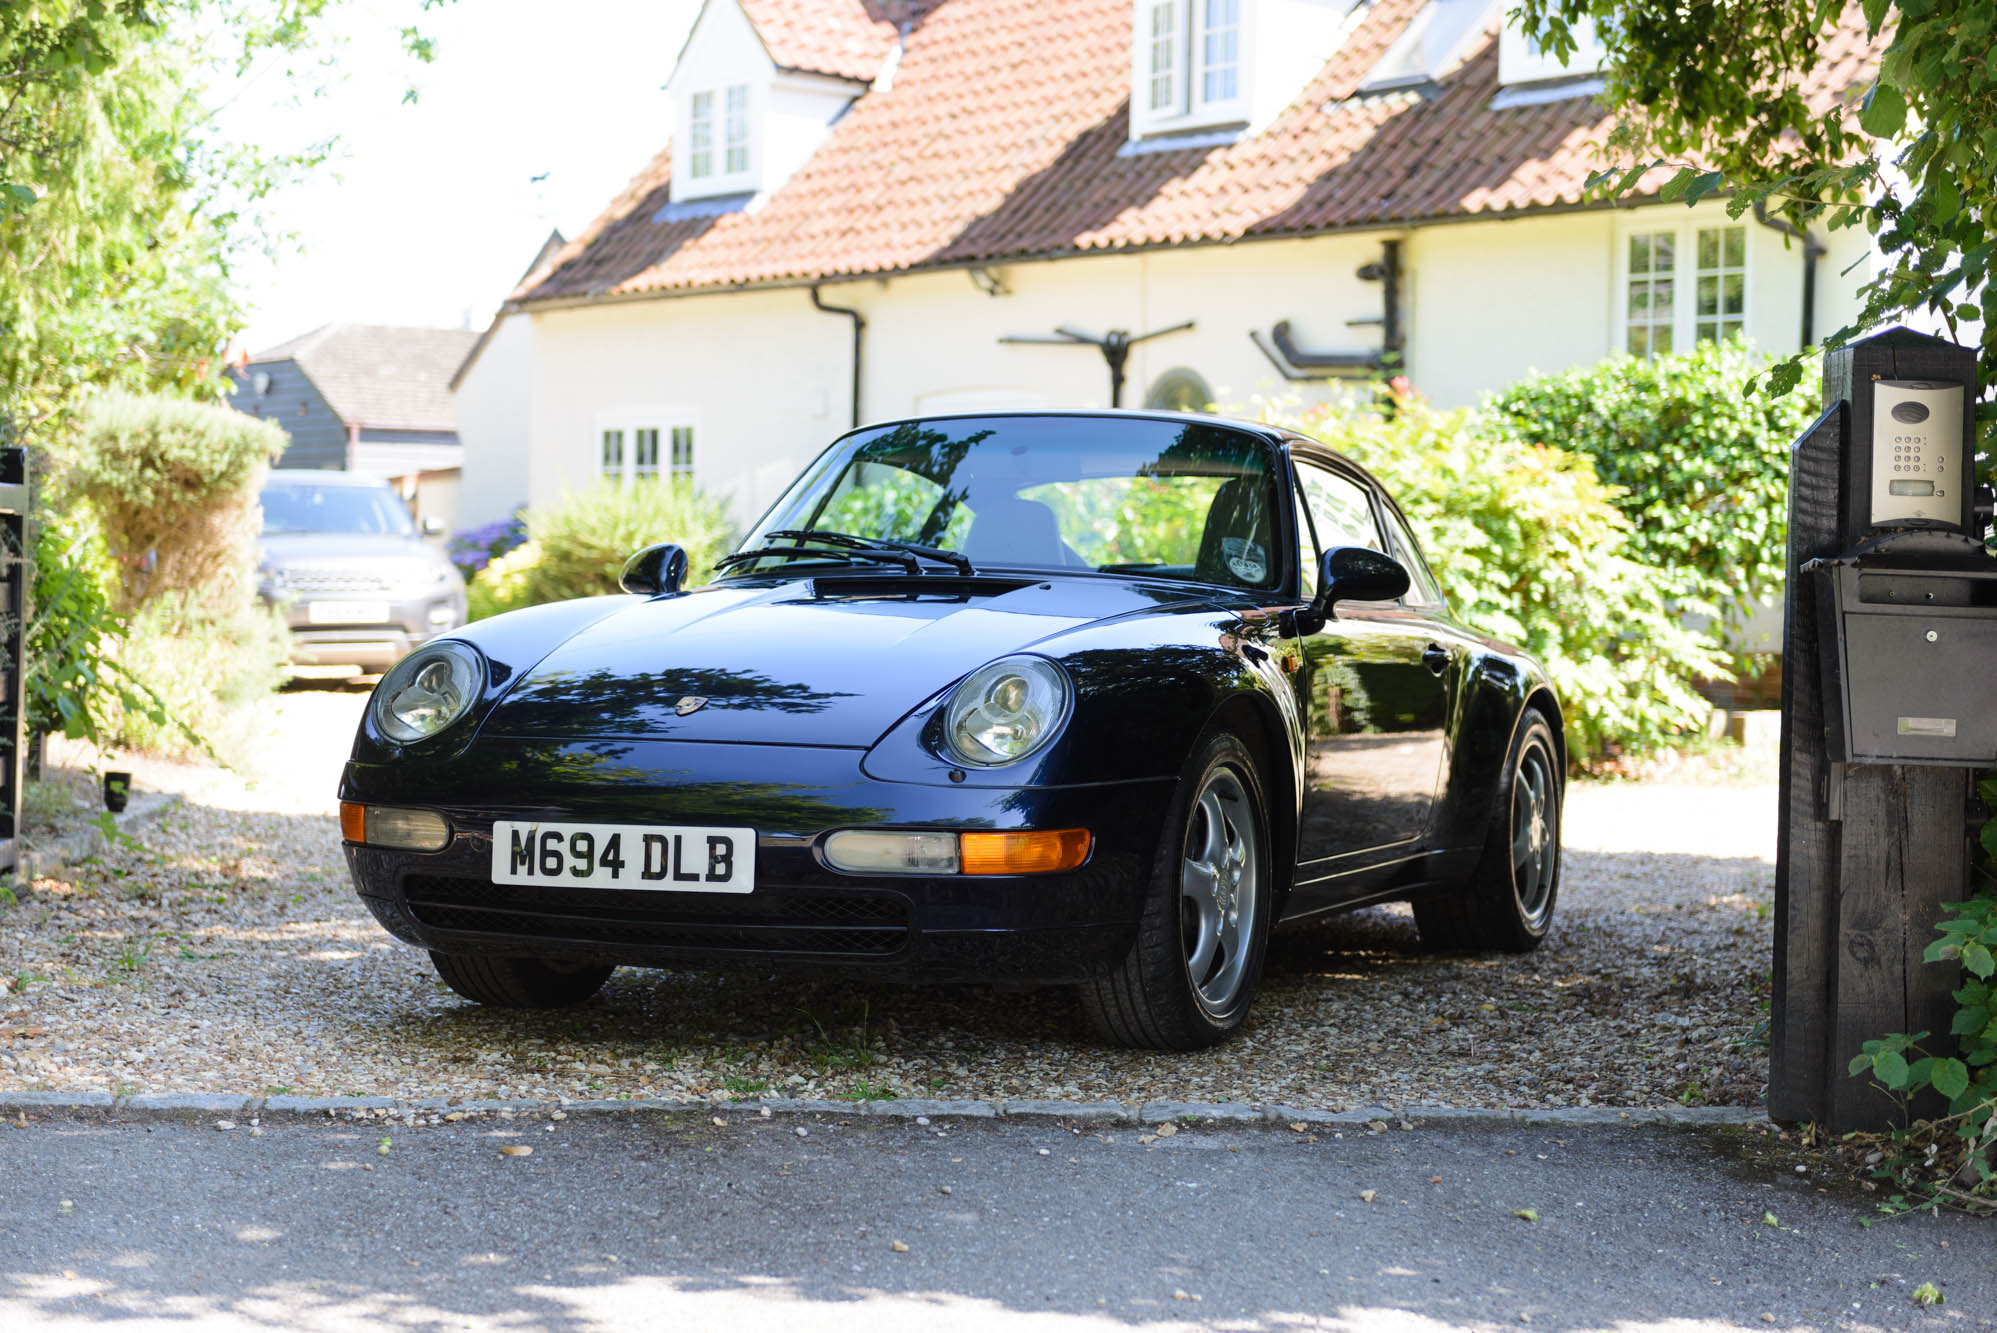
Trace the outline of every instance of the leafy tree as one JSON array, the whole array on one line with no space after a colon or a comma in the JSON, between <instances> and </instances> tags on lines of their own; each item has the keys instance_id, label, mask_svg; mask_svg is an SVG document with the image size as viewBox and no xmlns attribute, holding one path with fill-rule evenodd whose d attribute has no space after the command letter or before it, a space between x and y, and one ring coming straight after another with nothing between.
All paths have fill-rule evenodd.
<instances>
[{"instance_id":1,"label":"leafy tree","mask_svg":"<svg viewBox=\"0 0 1997 1333\"><path fill-rule=\"evenodd\" d=\"M1760 204L1796 226L1864 227L1890 259L1861 290L1862 308L1854 323L1831 334L1827 348L1915 311L1932 311L1953 330L1980 319L1981 380L1997 383L1997 289L1989 286L1997 202L1997 6L1986 0L1701 0L1669 5L1637 0L1518 0L1521 22L1550 52L1572 53L1574 24L1590 18L1606 49L1606 97L1620 115L1611 146L1630 160L1628 167L1600 174L1598 186L1618 195L1661 180L1660 167L1673 168L1662 197L1690 202L1725 189L1735 217ZM1825 82L1819 67L1825 41L1841 25L1862 26L1880 56L1871 87L1842 96ZM1769 376L1777 395L1799 382L1804 362L1792 357ZM1978 412L1986 441L1997 421L1997 406L1986 400Z\"/></svg>"}]
</instances>

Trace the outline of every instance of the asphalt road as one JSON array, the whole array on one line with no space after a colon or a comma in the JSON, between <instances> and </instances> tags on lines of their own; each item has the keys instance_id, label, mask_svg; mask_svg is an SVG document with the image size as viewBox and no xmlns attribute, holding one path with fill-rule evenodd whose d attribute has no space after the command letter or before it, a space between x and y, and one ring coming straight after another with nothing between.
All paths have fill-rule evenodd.
<instances>
[{"instance_id":1,"label":"asphalt road","mask_svg":"<svg viewBox=\"0 0 1997 1333\"><path fill-rule=\"evenodd\" d=\"M0 1129L0 1329L432 1329L555 1330L771 1328L849 1333L987 1326L1061 1331L1200 1326L1250 1330L1507 1328L1593 1329L1975 1329L1997 1320L1997 1223L1911 1217L1861 1227L1876 1198L1795 1172L1795 1159L1750 1131L1440 1123L1383 1131L1196 1126L1144 1143L1137 1129L1015 1122L759 1117L736 1110L721 1115L640 1113L414 1126L287 1118L221 1132L209 1121L53 1119ZM1946 1303L1924 1309L1911 1296L1922 1282L1936 1285Z\"/></svg>"}]
</instances>

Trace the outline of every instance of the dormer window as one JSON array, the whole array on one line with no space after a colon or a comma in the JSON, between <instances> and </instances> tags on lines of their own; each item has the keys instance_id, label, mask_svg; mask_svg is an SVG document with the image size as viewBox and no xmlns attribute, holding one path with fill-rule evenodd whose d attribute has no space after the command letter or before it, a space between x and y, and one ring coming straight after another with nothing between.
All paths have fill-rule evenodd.
<instances>
[{"instance_id":1,"label":"dormer window","mask_svg":"<svg viewBox=\"0 0 1997 1333\"><path fill-rule=\"evenodd\" d=\"M700 89L689 94L686 104L686 149L685 178L688 194L694 196L746 191L754 188L752 94L749 84L739 83L720 88Z\"/></svg>"},{"instance_id":2,"label":"dormer window","mask_svg":"<svg viewBox=\"0 0 1997 1333\"><path fill-rule=\"evenodd\" d=\"M1139 0L1132 46L1133 68L1132 128L1134 137L1247 122L1249 115L1248 25L1251 0Z\"/></svg>"}]
</instances>

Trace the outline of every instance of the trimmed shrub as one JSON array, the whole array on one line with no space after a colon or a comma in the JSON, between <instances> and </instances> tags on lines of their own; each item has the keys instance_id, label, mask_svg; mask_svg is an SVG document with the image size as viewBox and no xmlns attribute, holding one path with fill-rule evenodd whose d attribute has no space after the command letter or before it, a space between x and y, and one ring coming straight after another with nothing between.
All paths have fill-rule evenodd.
<instances>
[{"instance_id":1,"label":"trimmed shrub","mask_svg":"<svg viewBox=\"0 0 1997 1333\"><path fill-rule=\"evenodd\" d=\"M471 606L475 616L541 603L618 592L618 577L629 555L647 545L670 540L683 545L689 556L688 586L698 586L711 578L714 561L729 549L732 532L725 502L700 496L686 482L661 480L625 486L605 481L583 491L565 494L556 504L526 513L528 542L491 560L472 581Z\"/></svg>"},{"instance_id":2,"label":"trimmed shrub","mask_svg":"<svg viewBox=\"0 0 1997 1333\"><path fill-rule=\"evenodd\" d=\"M1458 618L1527 650L1545 666L1561 697L1571 758L1582 764L1617 753L1662 747L1702 724L1708 710L1692 682L1727 674L1711 642L1681 624L1671 603L1672 581L1632 557L1632 528L1587 457L1538 444L1498 438L1470 411L1441 412L1412 397L1396 395L1391 417L1338 405L1265 412L1265 418L1323 440L1373 471L1400 502Z\"/></svg>"},{"instance_id":3,"label":"trimmed shrub","mask_svg":"<svg viewBox=\"0 0 1997 1333\"><path fill-rule=\"evenodd\" d=\"M129 617L127 634L119 649L119 663L148 685L161 706L159 712L131 708L122 698L109 701L106 730L118 743L151 753L188 758L200 751L234 767L248 759L260 728L269 726L268 702L289 674L290 639L281 614L252 597L221 606L198 590L158 592Z\"/></svg>"},{"instance_id":4,"label":"trimmed shrub","mask_svg":"<svg viewBox=\"0 0 1997 1333\"><path fill-rule=\"evenodd\" d=\"M1684 355L1645 360L1621 356L1560 374L1529 377L1495 394L1486 408L1493 429L1518 442L1551 444L1592 457L1599 478L1618 490L1614 501L1632 524L1627 549L1634 558L1679 581L1684 607L1734 623L1781 591L1786 545L1786 515L1790 449L1822 407L1815 392L1801 387L1779 398L1748 393L1748 385L1772 363L1735 338L1722 343L1703 342Z\"/></svg>"},{"instance_id":5,"label":"trimmed shrub","mask_svg":"<svg viewBox=\"0 0 1997 1333\"><path fill-rule=\"evenodd\" d=\"M287 440L281 428L223 407L121 393L102 393L83 407L74 434L59 451L53 488L64 501L85 500L98 515L108 549L124 575L113 595L121 610L131 610L152 594L174 591L201 595L218 608L233 605L252 584L258 520L257 491L270 464L281 452Z\"/></svg>"}]
</instances>

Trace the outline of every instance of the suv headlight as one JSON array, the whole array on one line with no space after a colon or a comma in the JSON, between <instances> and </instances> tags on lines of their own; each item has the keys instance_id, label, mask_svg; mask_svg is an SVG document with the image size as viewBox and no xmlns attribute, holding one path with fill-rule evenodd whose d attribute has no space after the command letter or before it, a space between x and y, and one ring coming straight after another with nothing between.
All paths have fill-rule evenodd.
<instances>
[{"instance_id":1,"label":"suv headlight","mask_svg":"<svg viewBox=\"0 0 1997 1333\"><path fill-rule=\"evenodd\" d=\"M398 663L378 685L368 705L376 725L385 736L398 743L407 744L436 736L464 716L480 696L485 680L484 658L466 643L446 639L421 647Z\"/></svg>"},{"instance_id":2,"label":"suv headlight","mask_svg":"<svg viewBox=\"0 0 1997 1333\"><path fill-rule=\"evenodd\" d=\"M999 659L971 673L954 690L944 716L944 743L951 756L963 763L983 767L1010 763L1027 757L1050 741L1067 719L1072 693L1066 674L1053 662L1040 657L1022 655Z\"/></svg>"}]
</instances>

